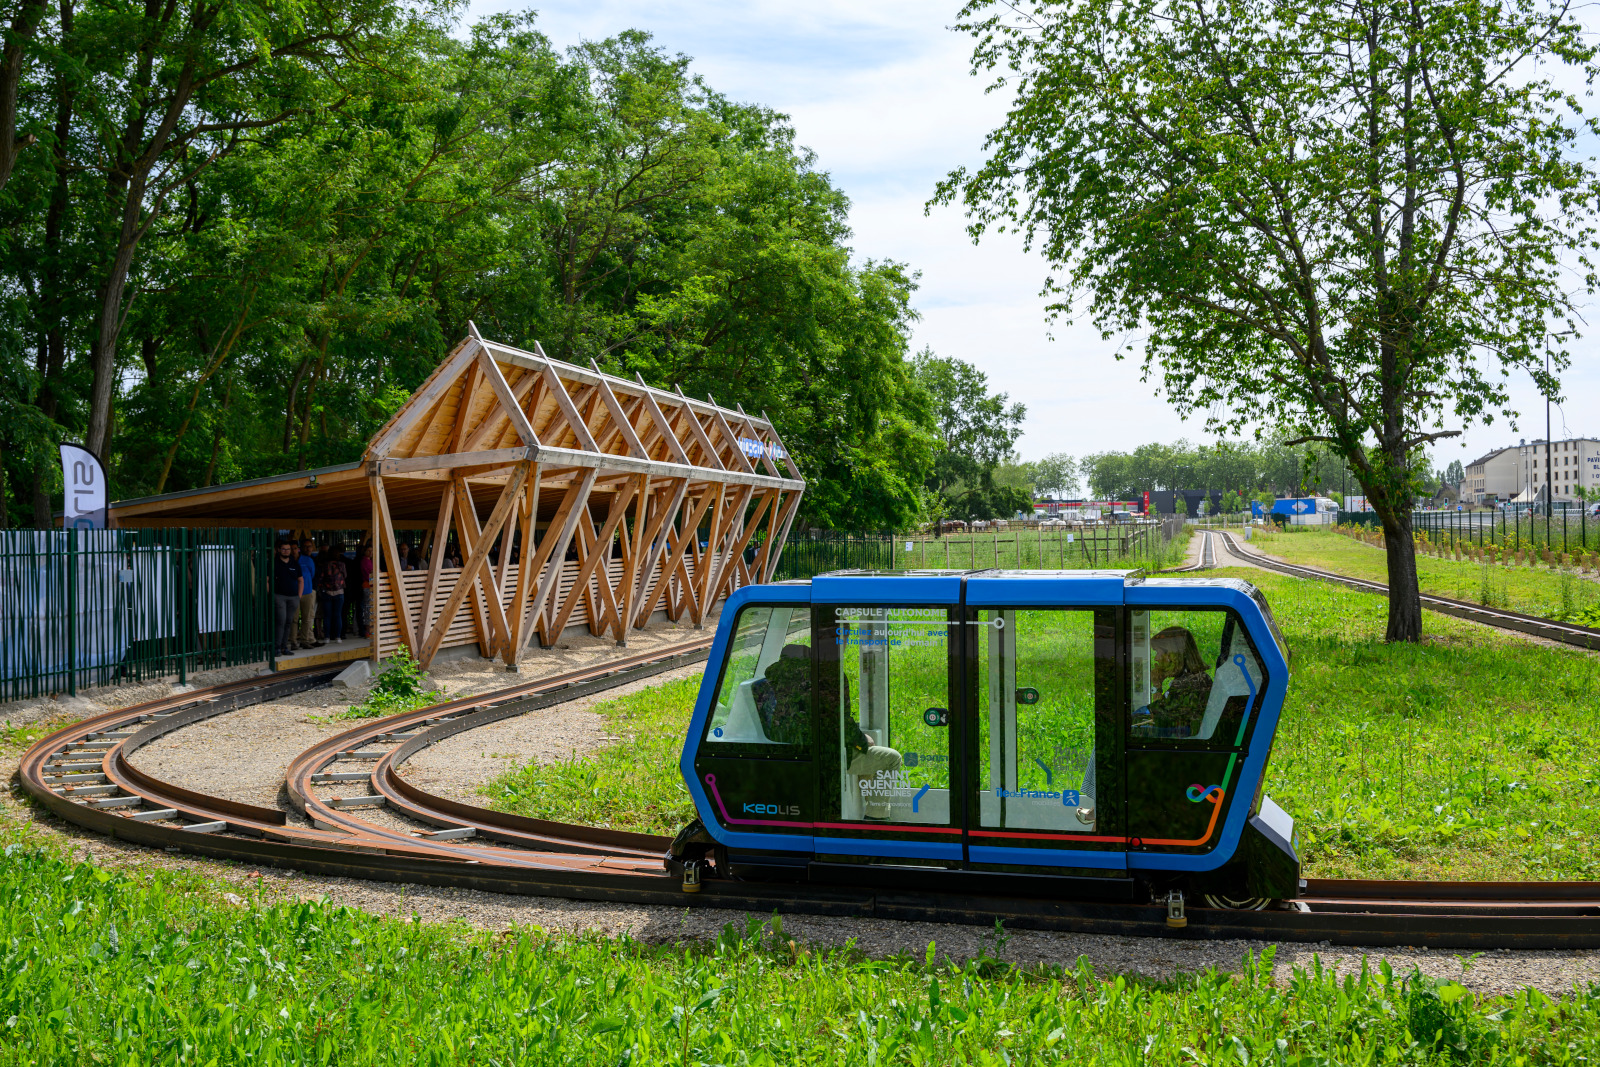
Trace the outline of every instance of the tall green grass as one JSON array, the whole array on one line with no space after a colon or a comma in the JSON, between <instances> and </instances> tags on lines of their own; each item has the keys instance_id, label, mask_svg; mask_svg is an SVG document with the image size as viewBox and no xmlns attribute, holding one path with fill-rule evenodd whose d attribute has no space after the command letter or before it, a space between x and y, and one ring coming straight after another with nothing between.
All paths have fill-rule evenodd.
<instances>
[{"instance_id":1,"label":"tall green grass","mask_svg":"<svg viewBox=\"0 0 1600 1067\"><path fill-rule=\"evenodd\" d=\"M1021 971L995 956L961 965L936 962L932 943L925 957L867 961L848 950L811 953L788 938L777 921L728 928L713 944L671 948L526 930L497 934L385 919L313 902L239 909L187 892L163 874L136 880L12 845L0 864L0 1064L546 1065L811 1064L819 1065L1026 1064L1578 1064L1600 1055L1600 988L1554 1000L1531 990L1508 998L1477 997L1459 985L1396 976L1386 967L1341 980L1316 968L1275 986L1269 952L1246 960L1240 975L1212 973L1165 982L1097 977L1086 968Z\"/></svg>"},{"instance_id":2,"label":"tall green grass","mask_svg":"<svg viewBox=\"0 0 1600 1067\"><path fill-rule=\"evenodd\" d=\"M1421 644L1386 644L1386 600L1330 585L1241 570L1224 572L1254 582L1265 591L1294 654L1292 678L1265 790L1296 817L1308 873L1324 876L1582 879L1600 878L1600 775L1595 727L1600 711L1600 661L1580 651L1549 647L1427 612Z\"/></svg>"},{"instance_id":3,"label":"tall green grass","mask_svg":"<svg viewBox=\"0 0 1600 1067\"><path fill-rule=\"evenodd\" d=\"M1420 591L1546 617L1580 620L1584 612L1600 611L1600 584L1562 569L1477 563L1418 554L1416 561ZM1386 553L1345 535L1319 530L1291 528L1285 532L1256 531L1253 547L1293 563L1318 567L1348 576L1388 583Z\"/></svg>"},{"instance_id":4,"label":"tall green grass","mask_svg":"<svg viewBox=\"0 0 1600 1067\"><path fill-rule=\"evenodd\" d=\"M598 706L608 732L621 740L586 756L574 756L542 765L530 764L494 779L480 790L495 808L531 817L643 832L671 835L694 817L692 803L677 768L684 735L700 682L697 676L646 689Z\"/></svg>"}]
</instances>

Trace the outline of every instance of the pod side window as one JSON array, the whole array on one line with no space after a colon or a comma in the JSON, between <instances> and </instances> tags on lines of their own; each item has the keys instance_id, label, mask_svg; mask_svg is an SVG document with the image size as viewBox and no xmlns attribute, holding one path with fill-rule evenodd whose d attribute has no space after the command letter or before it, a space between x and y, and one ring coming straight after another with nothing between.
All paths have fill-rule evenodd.
<instances>
[{"instance_id":1,"label":"pod side window","mask_svg":"<svg viewBox=\"0 0 1600 1067\"><path fill-rule=\"evenodd\" d=\"M1128 734L1130 744L1235 749L1245 746L1253 709L1265 687L1265 674L1245 627L1234 612L1224 609L1179 611L1130 611L1131 714Z\"/></svg>"},{"instance_id":2,"label":"pod side window","mask_svg":"<svg viewBox=\"0 0 1600 1067\"><path fill-rule=\"evenodd\" d=\"M734 626L715 703L703 739L707 746L756 746L743 752L752 755L768 754L790 758L809 752L812 733L812 644L810 608L804 607L751 605L742 609Z\"/></svg>"}]
</instances>

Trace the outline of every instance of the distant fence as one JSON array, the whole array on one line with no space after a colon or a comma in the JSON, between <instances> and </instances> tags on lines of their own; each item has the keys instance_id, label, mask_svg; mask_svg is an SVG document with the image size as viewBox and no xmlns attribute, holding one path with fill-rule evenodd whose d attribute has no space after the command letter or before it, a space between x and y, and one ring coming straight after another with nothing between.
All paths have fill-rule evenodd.
<instances>
[{"instance_id":1,"label":"distant fence","mask_svg":"<svg viewBox=\"0 0 1600 1067\"><path fill-rule=\"evenodd\" d=\"M230 529L0 530L0 700L12 700L116 682L172 675L185 679L190 671L271 660L274 647L271 583L274 536L271 530Z\"/></svg>"},{"instance_id":2,"label":"distant fence","mask_svg":"<svg viewBox=\"0 0 1600 1067\"><path fill-rule=\"evenodd\" d=\"M826 531L803 533L791 531L783 546L774 580L788 580L809 578L824 572L846 569L896 570L896 535L885 533L853 533Z\"/></svg>"},{"instance_id":3,"label":"distant fence","mask_svg":"<svg viewBox=\"0 0 1600 1067\"><path fill-rule=\"evenodd\" d=\"M1024 569L1069 569L1122 564L1135 557L1145 557L1163 547L1184 524L1180 516L1175 521L1048 527L1035 523L1010 523L1005 527L969 532L892 534L827 531L791 532L785 543L773 580L804 579L833 570L854 569L878 570L1019 568Z\"/></svg>"},{"instance_id":4,"label":"distant fence","mask_svg":"<svg viewBox=\"0 0 1600 1067\"><path fill-rule=\"evenodd\" d=\"M1600 547L1600 519L1593 523L1586 513L1576 508L1566 509L1556 508L1549 517L1522 509L1514 512L1498 509L1491 511L1418 511L1412 513L1413 531L1427 534L1430 540L1479 545L1494 544L1503 545L1510 544L1564 551L1580 548ZM1352 512L1340 511L1338 515L1340 523L1379 527L1381 523L1375 511Z\"/></svg>"}]
</instances>

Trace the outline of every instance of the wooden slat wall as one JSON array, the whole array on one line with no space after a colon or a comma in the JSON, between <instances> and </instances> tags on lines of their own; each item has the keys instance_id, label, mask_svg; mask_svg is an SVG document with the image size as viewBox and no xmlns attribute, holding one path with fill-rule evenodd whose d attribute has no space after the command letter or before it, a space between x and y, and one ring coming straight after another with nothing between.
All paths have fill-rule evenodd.
<instances>
[{"instance_id":1,"label":"wooden slat wall","mask_svg":"<svg viewBox=\"0 0 1600 1067\"><path fill-rule=\"evenodd\" d=\"M380 609L378 623L378 655L388 657L400 643L398 628L394 621L392 600L388 591L388 572L380 572L376 577L376 598ZM457 613L440 647L452 647L477 644L478 638L470 597L463 609ZM426 587L427 571L419 570L402 573L404 594L414 619ZM441 571L430 616L436 617L453 589L461 573L459 569L446 569ZM564 603L571 590L579 565L577 561L567 560L562 565L562 572L557 582L556 604ZM512 602L519 566L513 563L509 568L502 599L503 606L509 608ZM569 619L568 628L589 625L586 605L580 600ZM610 581L614 587L622 572L622 560L612 558L607 565ZM646 590L646 600L660 579L653 578ZM667 596L677 595L678 589L675 579L668 590ZM547 563L541 571L541 579L548 568ZM739 587L736 574L732 586Z\"/></svg>"}]
</instances>

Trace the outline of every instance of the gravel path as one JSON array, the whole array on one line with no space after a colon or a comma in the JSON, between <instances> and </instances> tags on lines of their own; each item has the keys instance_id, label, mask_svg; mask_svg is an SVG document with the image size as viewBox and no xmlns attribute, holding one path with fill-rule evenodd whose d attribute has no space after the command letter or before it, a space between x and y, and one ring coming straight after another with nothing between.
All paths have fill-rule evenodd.
<instances>
[{"instance_id":1,"label":"gravel path","mask_svg":"<svg viewBox=\"0 0 1600 1067\"><path fill-rule=\"evenodd\" d=\"M593 931L660 944L714 938L729 922L742 930L746 915L723 909L607 904L329 878L159 853L101 837L56 820L27 803L15 775L22 748L0 749L0 768L11 788L0 796L0 824L11 830L29 825L85 861L137 873L162 869L196 871L233 886L247 903L320 898L383 916L461 923L492 931L532 926L570 932ZM1266 943L1186 941L1016 930L998 940L991 929L946 924L797 915L784 917L785 935L806 946L855 948L877 959L906 953L920 959L932 941L941 957L960 961L989 954L1023 966L1088 962L1102 975L1134 974L1163 979L1181 973L1237 969L1246 953L1264 950ZM195 788L255 803L283 806L283 767L301 749L347 724L313 722L360 695L322 689L264 706L237 711L174 733L140 751L135 761L150 771ZM1348 974L1383 957L1402 975L1416 967L1434 977L1454 979L1481 993L1507 994L1529 986L1554 995L1600 979L1600 952L1500 951L1478 954L1441 950L1336 948L1325 945L1278 945L1274 970L1281 981L1314 962ZM429 788L470 799L476 787L514 761L552 759L592 750L606 741L591 705L625 691L617 690L558 709L538 712L450 740L413 759L407 770ZM530 669L546 673L685 639L685 628L665 627L636 636L626 652L601 641L574 640L568 648L533 654ZM507 673L476 661L457 661L433 672L434 681L453 695L503 686ZM98 694L120 707L165 694L160 686ZM71 717L59 703L30 709L27 723L47 727ZM643 685L697 671L689 667ZM364 813L405 825L388 813Z\"/></svg>"}]
</instances>

